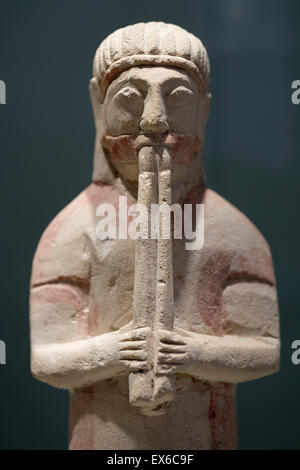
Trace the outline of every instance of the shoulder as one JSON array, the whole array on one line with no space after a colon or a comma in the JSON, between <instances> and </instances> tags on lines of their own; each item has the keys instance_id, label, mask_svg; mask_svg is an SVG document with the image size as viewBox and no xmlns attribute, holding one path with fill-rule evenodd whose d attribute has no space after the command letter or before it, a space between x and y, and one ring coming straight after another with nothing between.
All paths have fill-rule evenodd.
<instances>
[{"instance_id":1,"label":"shoulder","mask_svg":"<svg viewBox=\"0 0 300 470\"><path fill-rule=\"evenodd\" d=\"M205 241L209 247L219 250L228 256L230 260L230 271L229 275L233 277L241 275L252 278L256 278L264 280L268 283L275 284L272 258L269 246L266 240L257 228L244 214L225 199L211 189L207 189L203 199L205 215Z\"/></svg>"},{"instance_id":2,"label":"shoulder","mask_svg":"<svg viewBox=\"0 0 300 470\"><path fill-rule=\"evenodd\" d=\"M114 200L114 191L110 185L105 185L91 184L63 209L58 214L51 222L43 233L34 256L31 280L31 285L37 285L56 280L71 278L85 281L89 276L89 251L88 242L89 232L92 232L95 221L96 209L100 203Z\"/></svg>"}]
</instances>

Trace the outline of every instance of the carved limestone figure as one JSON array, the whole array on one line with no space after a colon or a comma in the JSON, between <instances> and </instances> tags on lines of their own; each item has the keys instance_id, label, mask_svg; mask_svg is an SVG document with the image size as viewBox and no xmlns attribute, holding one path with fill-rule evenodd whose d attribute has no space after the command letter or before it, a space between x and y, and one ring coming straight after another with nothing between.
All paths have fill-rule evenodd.
<instances>
[{"instance_id":1,"label":"carved limestone figure","mask_svg":"<svg viewBox=\"0 0 300 470\"><path fill-rule=\"evenodd\" d=\"M209 80L209 59L201 41L178 26L157 22L135 24L118 30L104 40L96 52L90 90L96 126L93 182L55 217L42 236L33 261L30 304L32 358L31 365L33 375L41 381L70 391L70 449L237 449L236 405L235 392L237 382L252 380L276 372L279 366L279 332L276 288L270 250L262 235L244 215L219 195L207 188L202 158L205 129L210 107ZM185 222L194 217L188 207L204 207L204 242L199 249L186 249L187 235L175 238L173 225L170 238L162 236L162 215L158 215L156 237L142 237L141 227L155 220L150 207L159 204L181 208ZM140 219L140 235L135 239L123 231L124 216L132 222L137 202L147 209ZM99 236L99 221L109 207L117 210L117 237L110 231Z\"/></svg>"}]
</instances>

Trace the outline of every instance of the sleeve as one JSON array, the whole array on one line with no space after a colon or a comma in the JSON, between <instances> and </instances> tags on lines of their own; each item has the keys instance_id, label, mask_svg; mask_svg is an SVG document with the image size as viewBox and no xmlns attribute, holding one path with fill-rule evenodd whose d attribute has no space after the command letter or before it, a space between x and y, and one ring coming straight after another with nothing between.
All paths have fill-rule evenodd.
<instances>
[{"instance_id":1,"label":"sleeve","mask_svg":"<svg viewBox=\"0 0 300 470\"><path fill-rule=\"evenodd\" d=\"M43 234L37 248L33 261L30 292L30 311L31 341L32 345L57 343L81 339L87 336L88 324L88 302L90 266L88 244L85 236L83 219L80 208L72 203L54 218Z\"/></svg>"},{"instance_id":2,"label":"sleeve","mask_svg":"<svg viewBox=\"0 0 300 470\"><path fill-rule=\"evenodd\" d=\"M279 329L279 317L276 284L271 253L268 244L259 232L249 223L247 231L244 235L243 242L236 246L236 251L231 263L230 270L223 289L222 302L223 316L225 319L224 332L228 334L279 338L280 334Z\"/></svg>"}]
</instances>

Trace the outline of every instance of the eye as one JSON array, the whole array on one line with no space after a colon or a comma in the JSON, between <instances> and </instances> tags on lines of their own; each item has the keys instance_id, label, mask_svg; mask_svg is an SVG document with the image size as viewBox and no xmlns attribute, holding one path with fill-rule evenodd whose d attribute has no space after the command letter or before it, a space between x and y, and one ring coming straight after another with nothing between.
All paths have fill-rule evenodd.
<instances>
[{"instance_id":1,"label":"eye","mask_svg":"<svg viewBox=\"0 0 300 470\"><path fill-rule=\"evenodd\" d=\"M178 86L170 92L167 98L167 99L170 103L180 105L180 104L184 104L192 98L193 98L194 93L189 89L183 86Z\"/></svg>"},{"instance_id":2,"label":"eye","mask_svg":"<svg viewBox=\"0 0 300 470\"><path fill-rule=\"evenodd\" d=\"M126 86L117 92L114 99L118 101L119 102L124 102L124 103L138 100L142 99L142 95L141 94L137 89L132 87Z\"/></svg>"}]
</instances>

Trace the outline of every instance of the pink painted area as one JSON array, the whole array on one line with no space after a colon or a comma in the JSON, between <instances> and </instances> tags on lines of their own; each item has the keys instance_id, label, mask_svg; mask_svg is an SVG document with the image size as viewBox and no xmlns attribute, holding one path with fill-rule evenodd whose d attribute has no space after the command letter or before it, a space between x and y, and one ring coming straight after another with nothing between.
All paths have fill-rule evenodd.
<instances>
[{"instance_id":1,"label":"pink painted area","mask_svg":"<svg viewBox=\"0 0 300 470\"><path fill-rule=\"evenodd\" d=\"M79 273L83 277L75 276L73 272L61 273L64 266L61 262L61 253L65 257L73 257L75 267L77 261L74 257L74 253L68 246L73 246L76 241L71 245L69 235L63 245L57 240L64 238L63 233L72 218L72 224L76 219L80 228L76 234L78 238L85 235L87 229L91 231L96 229L97 220L96 209L102 203L109 203L113 205L118 213L120 192L111 185L92 183L67 206L50 224L44 233L39 244L34 260L31 284L34 294L31 301L35 302L39 295L38 302L64 303L70 305L78 312L82 312L81 298L88 303L91 308L88 318L89 323L87 327L88 334L93 335L98 331L99 311L99 299L86 298L90 295L94 295L89 291L90 276L87 269ZM127 193L127 208L137 201ZM95 256L97 248L94 247L91 256ZM87 318L82 315L84 324ZM129 216L128 223L133 218ZM78 258L78 264L82 261ZM117 229L118 227L118 216L117 218Z\"/></svg>"},{"instance_id":2,"label":"pink painted area","mask_svg":"<svg viewBox=\"0 0 300 470\"><path fill-rule=\"evenodd\" d=\"M223 326L225 321L221 306L223 287L224 283L229 271L231 255L225 251L219 250L215 246L215 250L211 250L208 243L205 244L201 251L193 255L199 257L199 269L198 274L199 278L197 283L195 283L195 294L199 310L199 314L203 323L216 335L223 335ZM184 200L179 201L184 208L184 204L190 204L194 207L198 204L204 204L205 214L205 227L208 222L208 219L211 215L207 205L207 199L209 194L209 190L205 190L203 186L199 185L191 189ZM196 220L195 217L196 212L194 209L193 214L193 227L195 227Z\"/></svg>"},{"instance_id":3,"label":"pink painted area","mask_svg":"<svg viewBox=\"0 0 300 470\"><path fill-rule=\"evenodd\" d=\"M81 288L65 283L54 283L52 284L47 284L31 288L30 293L30 302L33 307L36 303L37 305L50 304L57 305L63 312L64 306L71 307L76 313L79 336L83 334L88 335L87 319L84 310L87 306L88 300L87 295L83 292Z\"/></svg>"},{"instance_id":4,"label":"pink painted area","mask_svg":"<svg viewBox=\"0 0 300 470\"><path fill-rule=\"evenodd\" d=\"M222 335L224 332L224 328L226 321L222 307L222 297L224 281L228 275L229 256L224 253L217 256L212 256L208 258L203 266L200 278L196 288L197 304L198 302L199 313L203 322L210 327L213 333L217 335Z\"/></svg>"},{"instance_id":5,"label":"pink painted area","mask_svg":"<svg viewBox=\"0 0 300 470\"><path fill-rule=\"evenodd\" d=\"M196 136L185 135L168 132L162 135L151 135L147 136L142 134L138 135L104 136L102 140L103 146L108 149L111 162L130 162L138 160L138 151L143 146L165 146L169 148L174 162L184 165L189 165L193 159L201 144L200 139Z\"/></svg>"},{"instance_id":6,"label":"pink painted area","mask_svg":"<svg viewBox=\"0 0 300 470\"><path fill-rule=\"evenodd\" d=\"M64 274L61 272L53 272L53 266L55 266L55 261L58 256L57 247L59 238L63 238L64 232L69 226L70 220L74 223L74 219L78 221L78 229L76 233L76 237L80 238L85 232L88 223L90 229L96 212L96 209L99 204L108 202L116 205L118 202L119 193L110 185L92 183L58 214L52 221L44 232L39 243L34 259L32 270L31 282L31 286L54 281ZM88 214L91 214L91 221L88 220ZM67 243L64 249L68 249ZM72 257L72 252L68 255Z\"/></svg>"},{"instance_id":7,"label":"pink painted area","mask_svg":"<svg viewBox=\"0 0 300 470\"><path fill-rule=\"evenodd\" d=\"M211 450L233 450L238 448L238 439L237 420L234 385L223 383L216 383L211 384L210 403L208 414L210 426L211 444Z\"/></svg>"},{"instance_id":8,"label":"pink painted area","mask_svg":"<svg viewBox=\"0 0 300 470\"><path fill-rule=\"evenodd\" d=\"M95 420L96 416L94 409L95 392L93 386L81 390L73 392L71 396L70 423L70 431L69 450L95 450Z\"/></svg>"},{"instance_id":9,"label":"pink painted area","mask_svg":"<svg viewBox=\"0 0 300 470\"><path fill-rule=\"evenodd\" d=\"M84 205L85 197L85 190L80 194L69 204L62 210L58 214L51 222L46 229L43 234L40 240L37 250L36 256L39 256L43 258L50 256L61 230L63 230L63 227L71 217L75 214L79 207Z\"/></svg>"},{"instance_id":10,"label":"pink painted area","mask_svg":"<svg viewBox=\"0 0 300 470\"><path fill-rule=\"evenodd\" d=\"M60 304L64 304L73 308L77 312L82 311L86 306L86 301L80 293L79 289L73 286L66 284L48 284L46 285L38 286L31 289L31 302L34 303L45 304L43 303Z\"/></svg>"},{"instance_id":11,"label":"pink painted area","mask_svg":"<svg viewBox=\"0 0 300 470\"><path fill-rule=\"evenodd\" d=\"M94 183L87 189L86 194L89 200L90 207L92 207L93 214L96 214L97 207L101 204L105 204L109 203L115 208L116 216L116 224L117 238L119 231L119 198L121 195L119 191L111 185L101 185ZM136 199L129 193L126 193L127 211L127 215L130 206L137 203ZM134 217L135 216L128 216L128 226ZM95 224L101 219L95 216ZM127 232L127 238L129 238L129 234Z\"/></svg>"},{"instance_id":12,"label":"pink painted area","mask_svg":"<svg viewBox=\"0 0 300 470\"><path fill-rule=\"evenodd\" d=\"M214 225L214 230L220 234L220 241L226 233L227 241L227 252L229 250L231 257L229 277L247 277L264 281L275 286L275 279L272 258L269 247L265 239L253 223L240 211L229 202L212 190L206 189L203 201L205 208L205 225L209 224ZM234 237L230 237L230 230L232 233L242 231L237 245Z\"/></svg>"},{"instance_id":13,"label":"pink painted area","mask_svg":"<svg viewBox=\"0 0 300 470\"><path fill-rule=\"evenodd\" d=\"M275 281L273 271L272 260L268 246L265 240L249 219L223 198L214 192L199 185L191 189L185 199L180 201L181 204L204 204L205 220L205 232L204 247L192 255L199 260L198 282L195 282L195 292L201 320L213 334L220 335L224 334L227 322L226 314L222 302L222 296L224 289L228 283L242 281L256 281L274 285Z\"/></svg>"},{"instance_id":14,"label":"pink painted area","mask_svg":"<svg viewBox=\"0 0 300 470\"><path fill-rule=\"evenodd\" d=\"M119 193L112 185L105 184L99 183L92 183L84 192L85 199L84 204L96 209L99 204L105 203L109 203L114 205L118 203Z\"/></svg>"}]
</instances>

